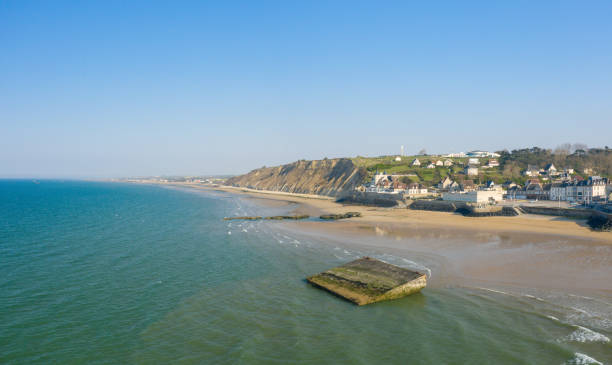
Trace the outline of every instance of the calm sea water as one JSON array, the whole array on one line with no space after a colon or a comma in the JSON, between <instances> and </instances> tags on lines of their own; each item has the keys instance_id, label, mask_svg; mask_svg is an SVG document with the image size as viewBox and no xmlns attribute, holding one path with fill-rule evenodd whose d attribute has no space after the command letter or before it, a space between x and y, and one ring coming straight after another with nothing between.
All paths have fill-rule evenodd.
<instances>
[{"instance_id":1,"label":"calm sea water","mask_svg":"<svg viewBox=\"0 0 612 365\"><path fill-rule=\"evenodd\" d=\"M0 180L0 363L237 363L260 364L287 363L421 364L444 363L463 364L572 364L609 363L612 359L611 332L605 321L588 327L566 320L571 316L554 303L527 296L512 296L488 290L452 287L429 287L419 294L400 300L358 307L307 285L303 277L366 254L400 265L422 269L429 264L373 250L358 251L290 233L276 222L226 222L221 217L233 215L282 213L282 208L264 208L236 196L145 186L98 182Z\"/></svg>"}]
</instances>

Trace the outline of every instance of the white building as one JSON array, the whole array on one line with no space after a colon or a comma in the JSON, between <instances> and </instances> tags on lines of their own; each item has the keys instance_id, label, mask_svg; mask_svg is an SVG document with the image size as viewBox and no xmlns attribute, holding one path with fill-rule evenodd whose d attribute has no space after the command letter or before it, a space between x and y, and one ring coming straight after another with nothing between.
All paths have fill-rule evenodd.
<instances>
[{"instance_id":1,"label":"white building","mask_svg":"<svg viewBox=\"0 0 612 365\"><path fill-rule=\"evenodd\" d=\"M395 157L395 161L398 162L400 162L402 160L400 156L396 156L398 157Z\"/></svg>"},{"instance_id":2,"label":"white building","mask_svg":"<svg viewBox=\"0 0 612 365\"><path fill-rule=\"evenodd\" d=\"M568 182L552 184L549 195L549 199L555 201L567 201L581 203L589 203L595 200L604 200L607 192L607 179L596 177L589 177L589 179L577 182Z\"/></svg>"},{"instance_id":3,"label":"white building","mask_svg":"<svg viewBox=\"0 0 612 365\"><path fill-rule=\"evenodd\" d=\"M425 167L429 169L433 169L437 166L435 165L433 165L435 164L431 162Z\"/></svg>"},{"instance_id":4,"label":"white building","mask_svg":"<svg viewBox=\"0 0 612 365\"><path fill-rule=\"evenodd\" d=\"M469 157L492 157L497 158L501 156L500 154L493 152L483 151L478 150L474 151L471 151L465 154Z\"/></svg>"},{"instance_id":5,"label":"white building","mask_svg":"<svg viewBox=\"0 0 612 365\"><path fill-rule=\"evenodd\" d=\"M422 185L417 183L412 183L407 186L406 190L406 194L411 195L424 195L428 193L428 189Z\"/></svg>"},{"instance_id":6,"label":"white building","mask_svg":"<svg viewBox=\"0 0 612 365\"><path fill-rule=\"evenodd\" d=\"M478 167L472 166L466 166L468 167L464 168L464 174L470 176L475 176L479 174L479 172Z\"/></svg>"},{"instance_id":7,"label":"white building","mask_svg":"<svg viewBox=\"0 0 612 365\"><path fill-rule=\"evenodd\" d=\"M498 167L500 166L499 161L496 159L489 159L487 165L489 168Z\"/></svg>"},{"instance_id":8,"label":"white building","mask_svg":"<svg viewBox=\"0 0 612 365\"><path fill-rule=\"evenodd\" d=\"M557 168L553 165L555 164L549 163L551 164L546 165L544 169L547 175L552 176L558 175Z\"/></svg>"},{"instance_id":9,"label":"white building","mask_svg":"<svg viewBox=\"0 0 612 365\"><path fill-rule=\"evenodd\" d=\"M503 190L475 190L477 191L461 192L453 192L443 193L442 198L446 201L453 201L473 203L492 203L499 202L503 200Z\"/></svg>"},{"instance_id":10,"label":"white building","mask_svg":"<svg viewBox=\"0 0 612 365\"><path fill-rule=\"evenodd\" d=\"M467 157L466 153L462 152L458 152L460 153L452 153L444 156L444 157L453 158L462 158Z\"/></svg>"},{"instance_id":11,"label":"white building","mask_svg":"<svg viewBox=\"0 0 612 365\"><path fill-rule=\"evenodd\" d=\"M476 165L480 164L480 160L477 158L469 158L468 160L468 164L471 165Z\"/></svg>"},{"instance_id":12,"label":"white building","mask_svg":"<svg viewBox=\"0 0 612 365\"><path fill-rule=\"evenodd\" d=\"M411 163L412 166L420 166L421 164L421 162L417 159L419 158L415 158Z\"/></svg>"},{"instance_id":13,"label":"white building","mask_svg":"<svg viewBox=\"0 0 612 365\"><path fill-rule=\"evenodd\" d=\"M594 200L605 199L606 194L606 190L607 180L599 177L589 177L588 180L581 181L570 187L568 187L568 191L566 192L567 200L578 202L584 202L589 203Z\"/></svg>"},{"instance_id":14,"label":"white building","mask_svg":"<svg viewBox=\"0 0 612 365\"><path fill-rule=\"evenodd\" d=\"M448 159L444 161L444 165L445 167L449 167L453 165L453 161Z\"/></svg>"},{"instance_id":15,"label":"white building","mask_svg":"<svg viewBox=\"0 0 612 365\"><path fill-rule=\"evenodd\" d=\"M553 201L566 201L567 199L567 188L568 184L566 183L552 183L549 195L549 199Z\"/></svg>"},{"instance_id":16,"label":"white building","mask_svg":"<svg viewBox=\"0 0 612 365\"><path fill-rule=\"evenodd\" d=\"M540 176L540 169L536 166L532 165L528 165L527 169L525 170L523 174L526 176L531 177L535 177Z\"/></svg>"}]
</instances>

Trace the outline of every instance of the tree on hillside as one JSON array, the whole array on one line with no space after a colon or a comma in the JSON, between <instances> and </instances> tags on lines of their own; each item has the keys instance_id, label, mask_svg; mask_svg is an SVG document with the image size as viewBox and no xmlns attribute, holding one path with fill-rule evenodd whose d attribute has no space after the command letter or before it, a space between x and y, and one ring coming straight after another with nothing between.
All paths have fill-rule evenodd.
<instances>
[{"instance_id":1,"label":"tree on hillside","mask_svg":"<svg viewBox=\"0 0 612 365\"><path fill-rule=\"evenodd\" d=\"M564 143L556 147L553 153L555 154L564 155L568 155L571 153L572 149L572 145L569 143Z\"/></svg>"},{"instance_id":2,"label":"tree on hillside","mask_svg":"<svg viewBox=\"0 0 612 365\"><path fill-rule=\"evenodd\" d=\"M413 182L413 180L408 176L403 176L400 178L400 182L404 183L405 184L409 184Z\"/></svg>"},{"instance_id":3,"label":"tree on hillside","mask_svg":"<svg viewBox=\"0 0 612 365\"><path fill-rule=\"evenodd\" d=\"M580 150L582 151L586 151L588 148L586 144L580 143L576 143L574 144L573 144L571 149L571 153L575 153Z\"/></svg>"},{"instance_id":4,"label":"tree on hillside","mask_svg":"<svg viewBox=\"0 0 612 365\"><path fill-rule=\"evenodd\" d=\"M512 161L508 161L504 166L502 174L505 178L509 179L516 178L521 176L521 168L518 163Z\"/></svg>"}]
</instances>

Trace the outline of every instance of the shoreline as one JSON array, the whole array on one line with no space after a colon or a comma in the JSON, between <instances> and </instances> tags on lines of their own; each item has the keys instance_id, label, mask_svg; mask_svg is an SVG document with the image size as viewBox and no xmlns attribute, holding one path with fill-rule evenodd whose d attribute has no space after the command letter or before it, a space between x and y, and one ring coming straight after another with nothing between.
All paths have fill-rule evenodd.
<instances>
[{"instance_id":1,"label":"shoreline","mask_svg":"<svg viewBox=\"0 0 612 365\"><path fill-rule=\"evenodd\" d=\"M514 287L529 290L558 290L570 293L595 294L609 301L612 293L612 232L593 232L579 221L565 218L529 215L514 217L465 217L459 214L394 208L383 208L335 203L334 198L303 196L286 193L264 192L221 186L217 187L188 184L159 184L169 186L231 193L240 195L259 204L278 207L291 204L290 214L307 214L313 216L359 211L363 217L334 221L288 221L278 222L279 228L305 235L332 244L338 244L348 248L372 249L395 254L406 258L421 257L429 261L435 274L432 283L435 287L446 285L480 287L489 285L498 288Z\"/></svg>"},{"instance_id":2,"label":"shoreline","mask_svg":"<svg viewBox=\"0 0 612 365\"><path fill-rule=\"evenodd\" d=\"M427 229L436 229L476 233L515 234L527 234L544 235L550 237L566 238L583 240L601 244L612 244L612 232L600 232L591 230L582 220L560 217L528 214L512 217L497 216L489 217L467 217L453 213L432 211L412 210L404 208L386 208L352 204L337 203L333 197L258 190L225 186L209 186L189 184L171 183L158 185L171 185L206 190L214 190L238 194L261 200L278 201L298 204L292 213L316 216L323 214L337 214L352 211L360 212L362 217L334 222L339 225L353 225L358 223L368 225L386 225L395 226L402 225L404 229L420 230Z\"/></svg>"},{"instance_id":3,"label":"shoreline","mask_svg":"<svg viewBox=\"0 0 612 365\"><path fill-rule=\"evenodd\" d=\"M513 217L466 217L454 213L414 210L403 208L384 208L336 203L334 198L277 192L260 191L226 186L207 186L191 184L169 183L157 185L237 194L264 205L294 204L289 214L307 214L315 217L324 214L334 214L356 211L362 213L362 217L333 221L286 221L277 223L287 228L317 237L346 242L347 246L356 245L395 251L422 252L439 256L450 263L449 275L471 281L486 282L523 286L560 289L593 290L612 295L612 232L598 232L590 230L583 222L566 218L538 215L524 215Z\"/></svg>"}]
</instances>

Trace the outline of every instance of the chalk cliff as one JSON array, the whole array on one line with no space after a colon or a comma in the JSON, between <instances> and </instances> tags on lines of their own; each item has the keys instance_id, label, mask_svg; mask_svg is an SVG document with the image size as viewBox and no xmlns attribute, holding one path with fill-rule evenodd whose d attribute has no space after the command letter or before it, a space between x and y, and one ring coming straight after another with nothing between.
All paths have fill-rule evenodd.
<instances>
[{"instance_id":1,"label":"chalk cliff","mask_svg":"<svg viewBox=\"0 0 612 365\"><path fill-rule=\"evenodd\" d=\"M226 185L262 190L279 191L292 193L311 194L333 196L340 196L344 193L349 192L362 183L367 174L365 169L357 167L349 158L307 161L302 160L288 164L274 167L265 167L254 170L246 174L231 178L226 181Z\"/></svg>"}]
</instances>

